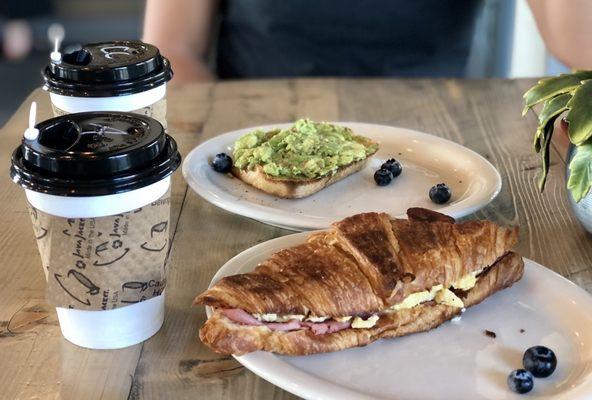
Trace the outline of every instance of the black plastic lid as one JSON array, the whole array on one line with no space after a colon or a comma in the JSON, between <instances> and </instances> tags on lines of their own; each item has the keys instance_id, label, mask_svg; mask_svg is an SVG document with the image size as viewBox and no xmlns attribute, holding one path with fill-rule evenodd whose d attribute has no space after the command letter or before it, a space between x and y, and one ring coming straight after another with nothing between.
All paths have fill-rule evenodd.
<instances>
[{"instance_id":1,"label":"black plastic lid","mask_svg":"<svg viewBox=\"0 0 592 400\"><path fill-rule=\"evenodd\" d=\"M51 92L63 95L81 97L110 97L142 92L161 85L171 79L173 74L169 61L163 57L155 46L139 41L116 41L112 42L93 43L85 45L79 50L64 54L60 63L51 62L42 72L45 83L44 88Z\"/></svg>"},{"instance_id":2,"label":"black plastic lid","mask_svg":"<svg viewBox=\"0 0 592 400\"><path fill-rule=\"evenodd\" d=\"M140 188L158 181L173 173L180 166L181 158L174 139L165 134L163 126L156 120L143 115L115 112L85 112L65 115L47 120L36 125L40 135L34 140L24 139L21 145L14 150L12 157L11 177L17 184L34 191L61 196L95 196L119 193Z\"/></svg>"}]
</instances>

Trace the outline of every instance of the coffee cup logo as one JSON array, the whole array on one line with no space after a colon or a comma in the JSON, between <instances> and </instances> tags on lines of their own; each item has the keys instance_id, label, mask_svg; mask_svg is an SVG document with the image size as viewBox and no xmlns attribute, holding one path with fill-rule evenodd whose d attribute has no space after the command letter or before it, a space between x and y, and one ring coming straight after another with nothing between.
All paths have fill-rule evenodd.
<instances>
[{"instance_id":1,"label":"coffee cup logo","mask_svg":"<svg viewBox=\"0 0 592 400\"><path fill-rule=\"evenodd\" d=\"M122 298L120 299L121 303L131 304L143 301L150 297L150 298L161 294L165 285L165 281L151 280L146 282L138 281L134 281L126 282L121 286Z\"/></svg>"},{"instance_id":2,"label":"coffee cup logo","mask_svg":"<svg viewBox=\"0 0 592 400\"><path fill-rule=\"evenodd\" d=\"M51 223L50 219L46 217L46 215L40 212L34 206L28 205L29 212L31 219L35 238L39 249L44 272L47 279L49 272L49 264L48 249L51 244L51 237L50 233Z\"/></svg>"},{"instance_id":3,"label":"coffee cup logo","mask_svg":"<svg viewBox=\"0 0 592 400\"><path fill-rule=\"evenodd\" d=\"M114 60L118 58L117 56L124 56L128 57L137 54L137 50L123 45L115 45L111 46L101 47L100 50L103 54L106 59Z\"/></svg>"},{"instance_id":4,"label":"coffee cup logo","mask_svg":"<svg viewBox=\"0 0 592 400\"><path fill-rule=\"evenodd\" d=\"M168 242L168 221L162 221L152 226L150 230L150 240L146 241L141 244L141 248L147 251L156 252L160 252L164 250L167 246Z\"/></svg>"},{"instance_id":5,"label":"coffee cup logo","mask_svg":"<svg viewBox=\"0 0 592 400\"><path fill-rule=\"evenodd\" d=\"M127 132L121 130L116 128L96 123L90 123L88 124L96 129L90 131L86 131L80 132L80 135L91 134L99 138L103 137L104 138L106 134L115 135L127 135Z\"/></svg>"},{"instance_id":6,"label":"coffee cup logo","mask_svg":"<svg viewBox=\"0 0 592 400\"><path fill-rule=\"evenodd\" d=\"M58 284L71 298L84 305L88 306L92 305L89 296L95 296L100 292L100 288L96 286L93 282L82 273L71 268L65 276L55 272L54 277Z\"/></svg>"},{"instance_id":7,"label":"coffee cup logo","mask_svg":"<svg viewBox=\"0 0 592 400\"><path fill-rule=\"evenodd\" d=\"M128 135L128 132L116 128L110 127L95 123L88 124L94 129L91 130L81 131L77 133L77 138L63 151L68 151L74 149L82 140L86 140L84 144L87 148L94 150L98 149L98 148L107 146L114 139L109 136L124 135Z\"/></svg>"},{"instance_id":8,"label":"coffee cup logo","mask_svg":"<svg viewBox=\"0 0 592 400\"><path fill-rule=\"evenodd\" d=\"M97 237L98 239L105 238L96 245L94 252L96 258L93 263L94 266L103 267L110 266L124 259L130 251L130 247L124 244L125 236L128 229L129 219L128 221L129 215L123 214L113 216L110 232L104 236L102 232L98 232Z\"/></svg>"},{"instance_id":9,"label":"coffee cup logo","mask_svg":"<svg viewBox=\"0 0 592 400\"><path fill-rule=\"evenodd\" d=\"M113 239L101 243L97 245L94 252L98 259L93 262L93 265L98 266L109 266L122 259L127 255L130 250L130 247L124 247L123 241L120 239Z\"/></svg>"},{"instance_id":10,"label":"coffee cup logo","mask_svg":"<svg viewBox=\"0 0 592 400\"><path fill-rule=\"evenodd\" d=\"M31 218L33 222L33 227L35 235L35 240L40 240L44 238L47 234L48 233L48 229L42 226L41 222L39 220L39 216L37 211L38 210L33 207L29 207L30 213Z\"/></svg>"}]
</instances>

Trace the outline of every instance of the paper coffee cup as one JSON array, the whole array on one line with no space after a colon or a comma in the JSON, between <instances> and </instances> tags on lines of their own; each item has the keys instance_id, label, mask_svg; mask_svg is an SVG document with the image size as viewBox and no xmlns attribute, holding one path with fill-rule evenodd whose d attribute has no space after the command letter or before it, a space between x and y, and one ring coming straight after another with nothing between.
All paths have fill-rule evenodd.
<instances>
[{"instance_id":1,"label":"paper coffee cup","mask_svg":"<svg viewBox=\"0 0 592 400\"><path fill-rule=\"evenodd\" d=\"M156 118L166 129L166 83L171 79L173 74L169 61L161 55L156 47L139 41L114 41L88 44L73 52L65 54L59 60L52 60L42 73L45 81L44 88L49 91L54 113L57 116L71 113L97 111L114 111L131 112Z\"/></svg>"},{"instance_id":2,"label":"paper coffee cup","mask_svg":"<svg viewBox=\"0 0 592 400\"><path fill-rule=\"evenodd\" d=\"M154 119L125 113L104 112L71 114L36 124L39 134L36 139L26 139L13 153L11 175L14 181L24 187L47 282L47 301L56 307L61 329L65 338L77 345L97 349L111 349L129 346L147 339L160 329L164 316L164 291L166 284L166 258L170 240L168 230L170 215L170 176L180 164L180 157L173 139L164 133L164 127Z\"/></svg>"}]
</instances>

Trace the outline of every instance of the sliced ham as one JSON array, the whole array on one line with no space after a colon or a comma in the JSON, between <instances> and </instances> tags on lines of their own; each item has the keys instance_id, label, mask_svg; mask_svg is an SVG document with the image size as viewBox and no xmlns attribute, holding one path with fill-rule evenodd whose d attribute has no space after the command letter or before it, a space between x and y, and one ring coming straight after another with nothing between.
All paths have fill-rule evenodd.
<instances>
[{"instance_id":1,"label":"sliced ham","mask_svg":"<svg viewBox=\"0 0 592 400\"><path fill-rule=\"evenodd\" d=\"M235 322L246 325L257 326L265 326L272 330L277 331L287 331L300 329L302 328L299 321L294 319L289 321L285 323L272 323L262 322L258 320L250 314L245 311L241 309L221 309L221 312L228 318Z\"/></svg>"},{"instance_id":2,"label":"sliced ham","mask_svg":"<svg viewBox=\"0 0 592 400\"><path fill-rule=\"evenodd\" d=\"M321 335L329 333L333 333L351 327L351 321L341 322L331 320L323 322L301 322L295 319L283 323L267 322L262 322L258 320L250 314L241 309L221 309L220 311L228 318L235 322L245 325L258 326L265 326L274 331L291 331L309 327L315 335Z\"/></svg>"},{"instance_id":3,"label":"sliced ham","mask_svg":"<svg viewBox=\"0 0 592 400\"><path fill-rule=\"evenodd\" d=\"M312 330L315 335L320 335L329 333L333 333L341 330L349 328L351 325L350 321L342 322L332 320L328 321L315 323L311 322L302 322L301 325L308 327Z\"/></svg>"},{"instance_id":4,"label":"sliced ham","mask_svg":"<svg viewBox=\"0 0 592 400\"><path fill-rule=\"evenodd\" d=\"M225 316L233 321L241 324L250 325L263 325L263 323L245 311L241 309L221 309L221 311Z\"/></svg>"},{"instance_id":5,"label":"sliced ham","mask_svg":"<svg viewBox=\"0 0 592 400\"><path fill-rule=\"evenodd\" d=\"M294 319L291 320L285 323L265 323L264 325L270 329L276 331L289 331L293 330L302 329L301 324L298 320Z\"/></svg>"}]
</instances>

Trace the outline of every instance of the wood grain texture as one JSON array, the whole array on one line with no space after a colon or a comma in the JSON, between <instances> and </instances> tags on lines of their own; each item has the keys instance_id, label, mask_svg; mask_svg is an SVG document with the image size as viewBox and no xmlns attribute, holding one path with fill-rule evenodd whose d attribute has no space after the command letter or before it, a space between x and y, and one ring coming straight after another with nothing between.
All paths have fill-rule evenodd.
<instances>
[{"instance_id":1,"label":"wood grain texture","mask_svg":"<svg viewBox=\"0 0 592 400\"><path fill-rule=\"evenodd\" d=\"M6 173L0 175L0 211L3 229L0 234L0 382L3 398L130 399L188 398L195 399L289 399L295 397L253 375L232 359L214 354L200 343L195 333L206 317L202 307L190 308L194 295L206 288L213 275L228 259L255 244L289 232L225 212L207 203L188 189L179 171L173 178L172 224L175 228L169 262L169 275L165 324L156 336L142 344L115 351L92 351L76 347L61 337L55 311L44 302L44 281L22 190L12 183ZM462 144L482 154L498 168L503 179L503 188L498 198L475 216L521 226L520 252L560 273L592 292L592 249L589 235L580 227L570 211L565 192L565 146L556 138L549 179L545 193L539 194L536 185L540 158L531 149L531 138L537 122L532 114L525 118L520 117L522 94L535 80L482 80L476 81L419 79L411 80L360 79L356 80L299 79L266 81L243 81L173 87L168 91L169 131L177 141L183 155L203 140L231 130L252 126L290 121L303 116L323 120L359 121L401 126L431 133ZM36 90L0 132L0 166L5 172L9 168L11 151L18 143L27 121L28 106L31 99L38 100L41 118L51 115L47 94Z\"/></svg>"}]
</instances>

